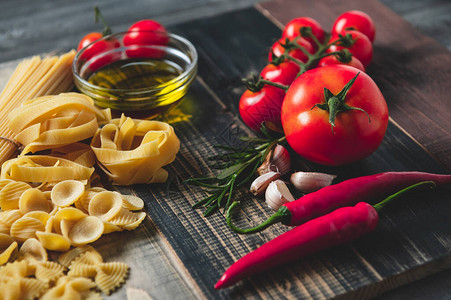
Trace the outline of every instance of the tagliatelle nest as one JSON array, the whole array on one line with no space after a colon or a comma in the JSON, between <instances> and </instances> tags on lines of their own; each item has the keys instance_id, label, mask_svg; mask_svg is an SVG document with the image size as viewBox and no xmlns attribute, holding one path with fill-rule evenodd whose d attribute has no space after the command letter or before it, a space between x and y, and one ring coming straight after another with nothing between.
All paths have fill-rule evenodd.
<instances>
[{"instance_id":1,"label":"tagliatelle nest","mask_svg":"<svg viewBox=\"0 0 451 300\"><path fill-rule=\"evenodd\" d=\"M12 111L9 115L9 126L16 135L15 139L25 146L23 153L34 152L42 150L55 148L77 142L92 137L98 128L99 123L108 122L111 118L110 109L102 110L95 107L92 99L85 95L77 93L64 93L54 96L44 96L27 101L21 106Z\"/></svg>"},{"instance_id":2,"label":"tagliatelle nest","mask_svg":"<svg viewBox=\"0 0 451 300\"><path fill-rule=\"evenodd\" d=\"M173 127L166 123L157 121L143 120L138 120L132 119L123 115L121 118L112 120L107 124L98 130L91 141L91 146L100 164L100 166L114 183L120 185L127 185L143 183L165 182L169 174L162 167L170 163L174 160L180 146L180 142L174 132Z\"/></svg>"}]
</instances>

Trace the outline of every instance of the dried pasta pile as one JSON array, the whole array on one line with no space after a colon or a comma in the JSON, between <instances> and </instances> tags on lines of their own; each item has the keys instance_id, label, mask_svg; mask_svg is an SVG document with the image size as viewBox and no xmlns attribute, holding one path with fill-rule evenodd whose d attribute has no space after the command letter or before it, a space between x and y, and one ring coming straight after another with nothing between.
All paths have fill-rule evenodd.
<instances>
[{"instance_id":1,"label":"dried pasta pile","mask_svg":"<svg viewBox=\"0 0 451 300\"><path fill-rule=\"evenodd\" d=\"M93 289L97 287L105 294L109 294L124 282L129 270L126 264L119 262L104 262L102 257L92 246L84 246L75 248L59 256L58 262L48 260L47 254L40 243L35 239L28 239L20 249L18 259L0 268L0 290L2 299L34 299L38 298L46 300L71 299L102 299L101 295Z\"/></svg>"},{"instance_id":2,"label":"dried pasta pile","mask_svg":"<svg viewBox=\"0 0 451 300\"><path fill-rule=\"evenodd\" d=\"M47 250L66 252L62 257L74 256L74 249L90 249L89 253L95 251L90 247L82 247L99 239L102 235L117 231L128 230L133 230L147 217L145 212L134 212L143 208L144 202L138 197L130 195L124 195L98 187L94 187L86 189L84 184L76 180L70 180L62 181L54 185L51 190L43 191L24 182L1 178L0 183L0 254L0 265L13 261L0 269L0 290L3 285L12 285L9 275L2 277L27 256L33 256L32 262L27 262L27 268L37 268L35 261L46 262L47 267L55 268L56 271L50 270L44 272L50 276L51 273L57 277L47 280L46 285L39 283L41 292L51 287L57 287L63 279L59 279L63 274L63 267L57 267L54 262L47 261ZM119 263L112 264L108 263L104 264L100 254L86 254L82 257L94 256L95 260L86 258L83 264L76 267L68 262L62 263L64 267L69 267L68 276L96 279L89 285L89 289L99 287L104 293L108 294L121 284L125 279L128 269L127 265ZM36 274L32 274L35 278L40 280L39 275L45 270L36 270ZM22 277L30 273L25 271L20 273ZM67 252L72 246L83 248L74 248ZM54 299L53 296L47 299Z\"/></svg>"},{"instance_id":3,"label":"dried pasta pile","mask_svg":"<svg viewBox=\"0 0 451 300\"><path fill-rule=\"evenodd\" d=\"M130 119L123 116L119 119L112 120L110 110L95 107L92 99L79 93L63 93L72 87L72 75L69 68L75 52L71 52L62 56L42 59L35 57L20 64L0 96L0 137L14 140L25 148L18 157L10 158L15 149L12 143L0 141L0 150L0 258L0 299L32 299L40 297L44 299L101 299L101 295L92 289L97 288L107 295L123 283L128 272L128 265L121 263L103 262L102 256L88 244L111 232L136 229L147 215L142 210L145 202L138 197L107 190L97 186L100 177L94 166L99 166L113 183L124 185L167 181L168 173L162 167L173 161L179 149L179 142L172 127L162 122ZM58 262L48 260L47 250L63 252Z\"/></svg>"}]
</instances>

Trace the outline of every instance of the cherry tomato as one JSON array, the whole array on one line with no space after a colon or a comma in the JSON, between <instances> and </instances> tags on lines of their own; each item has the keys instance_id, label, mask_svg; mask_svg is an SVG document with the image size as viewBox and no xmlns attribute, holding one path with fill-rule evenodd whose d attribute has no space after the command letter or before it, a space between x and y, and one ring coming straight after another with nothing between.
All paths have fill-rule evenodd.
<instances>
[{"instance_id":1,"label":"cherry tomato","mask_svg":"<svg viewBox=\"0 0 451 300\"><path fill-rule=\"evenodd\" d=\"M351 29L359 31L366 35L371 42L373 42L375 37L375 26L373 21L369 15L361 11L356 10L352 10L344 13L338 17L332 27L332 34L343 34L347 30Z\"/></svg>"},{"instance_id":2,"label":"cherry tomato","mask_svg":"<svg viewBox=\"0 0 451 300\"><path fill-rule=\"evenodd\" d=\"M365 68L368 67L372 59L373 53L373 48L371 43L369 39L362 33L358 31L354 30L347 30L344 34L350 34L355 41L352 46L348 47L333 45L328 48L327 52L331 52L338 51L342 49L347 49L363 64ZM330 42L337 40L340 36L335 35L331 38Z\"/></svg>"},{"instance_id":3,"label":"cherry tomato","mask_svg":"<svg viewBox=\"0 0 451 300\"><path fill-rule=\"evenodd\" d=\"M112 53L104 55L103 53L107 52L120 46L120 43L115 39L109 39L101 40L103 37L102 33L97 32L93 32L86 35L79 43L77 50L79 51L84 48L85 48L81 54L80 59L88 61L91 60L89 65L90 69L95 71L104 66L118 59L119 59L120 54Z\"/></svg>"},{"instance_id":4,"label":"cherry tomato","mask_svg":"<svg viewBox=\"0 0 451 300\"><path fill-rule=\"evenodd\" d=\"M368 75L353 67L338 65L312 69L304 73L294 81L287 92L282 106L281 115L283 129L288 142L292 149L305 158L316 163L327 165L342 165L357 161L366 157L376 150L381 143L385 134L388 122L388 109L384 97L375 83ZM330 112L315 105L325 104L325 87L334 95L338 95L343 88L359 73L353 84L343 98L345 104L356 109L345 110L337 113L332 127L329 118Z\"/></svg>"},{"instance_id":5,"label":"cherry tomato","mask_svg":"<svg viewBox=\"0 0 451 300\"><path fill-rule=\"evenodd\" d=\"M364 72L365 72L365 69L362 63L354 56L352 56L351 61L347 62L343 62L339 60L336 56L332 55L331 56L327 56L321 59L318 63L317 67L322 67L332 65L346 65L354 67Z\"/></svg>"},{"instance_id":6,"label":"cherry tomato","mask_svg":"<svg viewBox=\"0 0 451 300\"><path fill-rule=\"evenodd\" d=\"M264 79L284 85L290 85L294 80L300 71L300 67L296 63L289 61L285 61L277 65L273 64L269 64L262 70L260 74Z\"/></svg>"},{"instance_id":7,"label":"cherry tomato","mask_svg":"<svg viewBox=\"0 0 451 300\"><path fill-rule=\"evenodd\" d=\"M287 41L292 41L294 38L281 38L273 44L271 48L268 58L271 62L273 58L273 54L278 57L283 54L284 54L285 50L285 49L282 45L282 44L286 44ZM307 57L302 50L298 49L293 49L288 52L289 55L302 61L302 62L306 62L307 61ZM314 53L314 49L311 43L309 42L305 39L301 37L300 36L296 42L310 53Z\"/></svg>"},{"instance_id":8,"label":"cherry tomato","mask_svg":"<svg viewBox=\"0 0 451 300\"><path fill-rule=\"evenodd\" d=\"M285 25L282 35L283 38L293 38L297 36L301 36L300 29L303 27L310 27L314 36L321 42L323 42L325 37L324 31L319 23L315 20L311 18L307 17L300 17L292 20ZM316 50L316 44L312 38L306 38L314 47Z\"/></svg>"},{"instance_id":9,"label":"cherry tomato","mask_svg":"<svg viewBox=\"0 0 451 300\"><path fill-rule=\"evenodd\" d=\"M144 46L150 46L154 45L159 46L163 46L167 44L169 40L168 36L167 31L164 26L157 22L153 20L142 20L135 23L128 29L129 33L125 35L123 41L125 46L131 46L135 45ZM126 51L127 55L130 57L145 57L160 58L164 55L164 51L156 47L150 48L142 47L138 47L135 49L130 49Z\"/></svg>"},{"instance_id":10,"label":"cherry tomato","mask_svg":"<svg viewBox=\"0 0 451 300\"><path fill-rule=\"evenodd\" d=\"M240 115L247 126L256 131L260 131L261 125L264 122L272 128L281 128L280 112L283 100L285 95L285 91L279 88L272 86L266 85L258 91L254 92L247 90L244 92L240 99L239 108Z\"/></svg>"}]
</instances>

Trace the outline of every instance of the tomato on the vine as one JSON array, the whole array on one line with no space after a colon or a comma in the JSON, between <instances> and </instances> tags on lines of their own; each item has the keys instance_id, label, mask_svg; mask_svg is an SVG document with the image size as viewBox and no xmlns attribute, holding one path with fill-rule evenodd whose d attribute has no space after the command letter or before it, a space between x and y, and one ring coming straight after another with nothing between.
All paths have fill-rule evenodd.
<instances>
[{"instance_id":1,"label":"tomato on the vine","mask_svg":"<svg viewBox=\"0 0 451 300\"><path fill-rule=\"evenodd\" d=\"M362 33L358 31L354 30L347 30L344 35L350 35L353 41L352 46L342 45L332 45L328 48L327 52L333 52L338 51L342 49L348 49L352 54L354 56L363 64L365 68L368 67L372 59L373 53L373 47L371 41ZM330 41L332 43L339 39L339 35L333 35Z\"/></svg>"},{"instance_id":2,"label":"tomato on the vine","mask_svg":"<svg viewBox=\"0 0 451 300\"><path fill-rule=\"evenodd\" d=\"M114 49L120 47L120 43L115 39L102 39L104 34L97 32L92 32L83 37L79 43L77 50L79 51L84 49L80 56L80 59L88 61L91 60L89 65L90 69L94 71L114 61L120 55L115 55L114 53L106 55L101 55L104 53ZM95 57L95 59L91 59Z\"/></svg>"},{"instance_id":3,"label":"tomato on the vine","mask_svg":"<svg viewBox=\"0 0 451 300\"><path fill-rule=\"evenodd\" d=\"M113 38L108 38L102 39L106 36L110 35L112 32L102 15L97 5L94 9L96 24L99 18L102 23L104 24L104 29L102 33L98 32L93 32L86 35L81 39L76 50L80 52L83 48L83 52L79 55L81 60L89 61L89 68L94 71L120 58L120 54L113 52L106 54L105 53L116 48L120 47L119 41Z\"/></svg>"},{"instance_id":4,"label":"tomato on the vine","mask_svg":"<svg viewBox=\"0 0 451 300\"><path fill-rule=\"evenodd\" d=\"M123 41L125 46L163 46L167 45L169 38L167 31L165 27L159 23L153 20L142 20L133 24L128 30L128 33L124 37ZM127 50L126 52L129 57L145 57L160 58L164 55L164 51L155 47L156 48L135 47L137 48L132 48Z\"/></svg>"},{"instance_id":5,"label":"tomato on the vine","mask_svg":"<svg viewBox=\"0 0 451 300\"><path fill-rule=\"evenodd\" d=\"M246 90L240 98L239 107L240 116L247 126L256 131L260 131L262 123L272 129L281 127L280 113L283 100L285 95L285 91L276 87L268 85L264 85L259 91Z\"/></svg>"},{"instance_id":6,"label":"tomato on the vine","mask_svg":"<svg viewBox=\"0 0 451 300\"><path fill-rule=\"evenodd\" d=\"M300 17L292 20L286 24L282 33L282 37L291 39L297 36L301 36L300 31L302 27L310 27L313 35L317 38L319 42L323 42L325 37L324 31L319 22L311 18L307 17ZM310 36L305 38L316 48L316 44Z\"/></svg>"},{"instance_id":7,"label":"tomato on the vine","mask_svg":"<svg viewBox=\"0 0 451 300\"><path fill-rule=\"evenodd\" d=\"M376 150L381 143L385 134L388 122L388 109L384 97L375 83L368 75L352 67L337 65L313 69L306 72L296 79L287 91L282 107L281 114L282 126L289 145L301 156L316 163L327 165L341 165L357 161L366 157Z\"/></svg>"},{"instance_id":8,"label":"tomato on the vine","mask_svg":"<svg viewBox=\"0 0 451 300\"><path fill-rule=\"evenodd\" d=\"M281 38L273 44L269 53L268 58L272 62L274 54L277 58L278 57L285 53L285 49L284 45L294 40L294 38ZM300 49L295 48L288 51L288 55L289 55L303 62L307 62L307 57L305 53ZM311 43L302 37L297 37L297 44L305 49L308 53L314 53L314 49Z\"/></svg>"},{"instance_id":9,"label":"tomato on the vine","mask_svg":"<svg viewBox=\"0 0 451 300\"><path fill-rule=\"evenodd\" d=\"M366 35L371 42L373 42L375 37L375 26L373 21L369 15L361 11L356 10L352 10L344 13L338 17L332 27L332 34L344 34L345 31L351 29L359 31Z\"/></svg>"},{"instance_id":10,"label":"tomato on the vine","mask_svg":"<svg viewBox=\"0 0 451 300\"><path fill-rule=\"evenodd\" d=\"M284 61L278 64L274 64L270 63L262 70L260 74L263 78L263 79L284 85L290 85L294 80L297 76L301 68L296 63L289 61Z\"/></svg>"},{"instance_id":11,"label":"tomato on the vine","mask_svg":"<svg viewBox=\"0 0 451 300\"><path fill-rule=\"evenodd\" d=\"M318 67L322 67L332 65L346 65L357 68L358 69L364 72L365 72L365 69L362 63L354 56L352 56L350 61L346 62L340 61L335 55L331 55L325 57L320 60L319 61L317 65Z\"/></svg>"}]
</instances>

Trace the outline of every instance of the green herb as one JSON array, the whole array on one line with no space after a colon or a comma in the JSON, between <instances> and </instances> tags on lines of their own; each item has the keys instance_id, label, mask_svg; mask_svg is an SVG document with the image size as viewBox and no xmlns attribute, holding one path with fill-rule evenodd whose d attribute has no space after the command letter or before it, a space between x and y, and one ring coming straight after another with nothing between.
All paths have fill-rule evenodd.
<instances>
[{"instance_id":1,"label":"green herb","mask_svg":"<svg viewBox=\"0 0 451 300\"><path fill-rule=\"evenodd\" d=\"M236 190L241 187L252 179L257 169L263 162L266 157L275 146L285 141L285 137L273 137L263 125L262 130L263 137L243 137L239 139L249 144L244 148L239 148L221 145L215 147L226 151L227 152L208 158L215 163L215 167L222 170L217 175L212 177L194 178L185 180L186 183L202 187L208 196L197 202L193 206L193 208L204 208L204 217L209 216L221 208L223 208L224 212L228 209L232 202L232 198Z\"/></svg>"}]
</instances>

